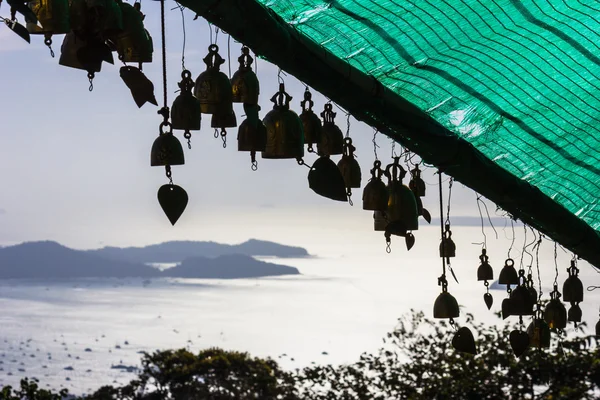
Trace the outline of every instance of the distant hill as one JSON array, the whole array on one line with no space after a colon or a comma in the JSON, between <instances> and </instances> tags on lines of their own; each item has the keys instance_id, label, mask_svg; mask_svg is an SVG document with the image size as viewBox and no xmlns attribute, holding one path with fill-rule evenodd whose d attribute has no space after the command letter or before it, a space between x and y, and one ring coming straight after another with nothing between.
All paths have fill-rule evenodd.
<instances>
[{"instance_id":1,"label":"distant hill","mask_svg":"<svg viewBox=\"0 0 600 400\"><path fill-rule=\"evenodd\" d=\"M296 268L259 261L247 255L239 254L222 255L214 258L204 257L193 257L185 260L178 266L162 271L142 263L129 262L101 257L93 252L70 249L55 242L45 241L43 242L31 242L9 247L0 248L0 279L63 279L96 277L101 278L119 278L130 277L153 278L165 277L198 278L208 279L213 278L229 279L293 274L300 274Z\"/></svg>"},{"instance_id":2,"label":"distant hill","mask_svg":"<svg viewBox=\"0 0 600 400\"><path fill-rule=\"evenodd\" d=\"M106 247L94 250L90 250L87 252L106 258L122 261L138 263L168 263L179 262L192 257L204 257L215 258L223 255L238 254L250 256L273 256L281 258L297 258L310 256L305 248L284 245L272 242L252 239L240 244L232 245L201 241L173 241L141 247L128 247L124 248L114 247Z\"/></svg>"}]
</instances>

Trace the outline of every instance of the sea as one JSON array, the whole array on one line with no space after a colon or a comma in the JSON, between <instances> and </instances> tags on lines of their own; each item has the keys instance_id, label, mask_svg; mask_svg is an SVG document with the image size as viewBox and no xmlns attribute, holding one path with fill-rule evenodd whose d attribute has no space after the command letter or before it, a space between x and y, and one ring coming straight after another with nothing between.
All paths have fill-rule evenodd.
<instances>
[{"instance_id":1,"label":"sea","mask_svg":"<svg viewBox=\"0 0 600 400\"><path fill-rule=\"evenodd\" d=\"M41 386L55 389L66 388L73 394L87 394L104 385L124 385L136 376L142 353L163 349L187 348L192 351L212 347L249 352L253 356L270 357L289 370L317 364L337 364L355 362L362 352L376 352L382 345L382 338L396 326L398 318L413 310L421 310L431 318L433 304L440 291L436 281L441 272L438 244L439 228L428 227L420 230L415 247L407 252L403 239L394 237L388 254L383 236L370 236L365 240L352 236L335 240L307 239L300 243L310 252L311 257L292 259L260 258L265 261L298 267L300 275L228 280L163 279L83 279L64 281L11 280L0 282L0 386L17 385L23 377L38 378ZM491 324L505 323L496 316L506 292L493 289L494 305L489 311L483 303L484 285L475 279L481 245L477 243L479 228L467 227L454 236L459 252L450 262L459 283L448 274L449 290L463 307L461 313L472 313L476 320ZM571 255L559 249L555 266L552 245L548 241L540 255L540 267L544 297L552 288L556 267L559 272L559 285L561 290ZM590 332L599 320L600 290L588 290L581 306ZM497 275L507 256L507 239L499 246L488 246L492 265ZM598 285L600 276L588 263L580 262L581 278L586 287ZM511 256L520 266L521 250L515 244ZM525 253L524 266L532 263ZM537 284L537 265L533 269ZM459 326L465 318L457 318Z\"/></svg>"}]
</instances>

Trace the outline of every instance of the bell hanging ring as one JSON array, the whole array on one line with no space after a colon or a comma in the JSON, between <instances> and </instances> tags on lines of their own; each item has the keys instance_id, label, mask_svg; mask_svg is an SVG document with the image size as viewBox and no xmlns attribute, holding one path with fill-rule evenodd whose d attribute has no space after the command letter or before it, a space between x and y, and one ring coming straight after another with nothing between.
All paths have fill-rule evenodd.
<instances>
[{"instance_id":1,"label":"bell hanging ring","mask_svg":"<svg viewBox=\"0 0 600 400\"><path fill-rule=\"evenodd\" d=\"M349 138L344 139L344 153L337 165L343 177L349 195L351 192L350 188L360 188L361 184L361 172L359 164L354 155L355 148L352 144L352 140Z\"/></svg>"},{"instance_id":2,"label":"bell hanging ring","mask_svg":"<svg viewBox=\"0 0 600 400\"><path fill-rule=\"evenodd\" d=\"M220 67L225 61L218 53L219 47L213 43L209 47L209 52L203 60L206 65L207 69L198 76L195 83L194 94L200 101L200 109L203 114L215 114L219 113L223 115L232 110L232 104L233 96L231 83L227 75L220 71Z\"/></svg>"},{"instance_id":3,"label":"bell hanging ring","mask_svg":"<svg viewBox=\"0 0 600 400\"><path fill-rule=\"evenodd\" d=\"M398 221L402 222L407 231L418 230L418 211L414 193L406 186L402 183L402 179L406 174L406 172L399 163L399 157L395 157L393 163L387 166L384 173L388 178L388 199L387 212L390 222Z\"/></svg>"},{"instance_id":4,"label":"bell hanging ring","mask_svg":"<svg viewBox=\"0 0 600 400\"><path fill-rule=\"evenodd\" d=\"M451 237L452 235L449 224L446 224L445 229L444 235L441 242L439 247L439 251L440 257L445 258L447 263L451 261L448 259L456 256L456 246L454 242Z\"/></svg>"},{"instance_id":5,"label":"bell hanging ring","mask_svg":"<svg viewBox=\"0 0 600 400\"><path fill-rule=\"evenodd\" d=\"M28 3L29 7L38 20L36 21L26 18L26 28L30 34L40 35L44 35L45 39L45 43L49 48L52 43L51 35L59 34L68 34L71 28L69 20L69 0L36 0ZM37 21L42 26L38 26Z\"/></svg>"},{"instance_id":6,"label":"bell hanging ring","mask_svg":"<svg viewBox=\"0 0 600 400\"><path fill-rule=\"evenodd\" d=\"M421 177L421 172L417 165L410 171L411 175L411 179L409 183L409 188L414 192L416 196L425 197L426 187L425 183Z\"/></svg>"},{"instance_id":7,"label":"bell hanging ring","mask_svg":"<svg viewBox=\"0 0 600 400\"><path fill-rule=\"evenodd\" d=\"M170 124L167 121L160 124L160 133L153 143L151 151L151 166L166 166L181 165L185 164L183 149L179 141L172 133ZM164 132L165 127L169 128L168 132Z\"/></svg>"},{"instance_id":8,"label":"bell hanging ring","mask_svg":"<svg viewBox=\"0 0 600 400\"><path fill-rule=\"evenodd\" d=\"M363 210L370 210L382 212L387 212L387 207L389 194L386 186L381 179L384 172L381 168L381 162L377 159L374 163L374 168L370 171L372 176L363 191Z\"/></svg>"},{"instance_id":9,"label":"bell hanging ring","mask_svg":"<svg viewBox=\"0 0 600 400\"><path fill-rule=\"evenodd\" d=\"M191 72L185 69L182 73L182 79L178 85L181 90L180 94L175 99L171 108L171 124L173 129L188 131L196 131L200 130L201 123L200 102L192 93L194 83L191 77Z\"/></svg>"},{"instance_id":10,"label":"bell hanging ring","mask_svg":"<svg viewBox=\"0 0 600 400\"><path fill-rule=\"evenodd\" d=\"M320 118L313 112L312 108L314 104L312 100L312 93L306 88L304 95L304 100L301 101L302 111L300 115L304 130L304 140L308 147L308 152L313 152L313 145L318 143L320 141L322 129L322 124Z\"/></svg>"},{"instance_id":11,"label":"bell hanging ring","mask_svg":"<svg viewBox=\"0 0 600 400\"><path fill-rule=\"evenodd\" d=\"M567 270L569 277L565 281L563 285L563 299L565 302L576 303L583 301L584 294L583 285L581 281L578 276L579 269L576 266L574 260L572 260L571 265Z\"/></svg>"},{"instance_id":12,"label":"bell hanging ring","mask_svg":"<svg viewBox=\"0 0 600 400\"><path fill-rule=\"evenodd\" d=\"M263 122L267 130L267 139L265 151L262 152L262 158L269 159L288 159L286 158L301 159L304 155L304 136L302 122L296 113L289 109L289 104L292 98L285 90L285 85L281 83L278 92L270 99L274 104L273 109L264 117Z\"/></svg>"},{"instance_id":13,"label":"bell hanging ring","mask_svg":"<svg viewBox=\"0 0 600 400\"><path fill-rule=\"evenodd\" d=\"M344 136L340 128L336 125L334 121L336 113L332 111L332 103L327 103L321 115L323 118L323 125L321 131L321 136L318 145L318 153L321 155L338 155L343 154Z\"/></svg>"},{"instance_id":14,"label":"bell hanging ring","mask_svg":"<svg viewBox=\"0 0 600 400\"><path fill-rule=\"evenodd\" d=\"M248 47L244 46L242 48L242 54L238 59L239 65L239 69L236 71L231 79L232 97L232 101L235 103L243 103L253 105L258 104L259 90L259 82L257 77L252 68L253 59L250 55L250 51Z\"/></svg>"},{"instance_id":15,"label":"bell hanging ring","mask_svg":"<svg viewBox=\"0 0 600 400\"><path fill-rule=\"evenodd\" d=\"M145 28L143 22L144 16L141 11L140 7L140 3L135 3L133 6L125 2L118 2L121 12L123 30L113 35L110 39L117 51L119 58L122 62L145 63L152 62L153 48L153 42L149 33Z\"/></svg>"}]
</instances>

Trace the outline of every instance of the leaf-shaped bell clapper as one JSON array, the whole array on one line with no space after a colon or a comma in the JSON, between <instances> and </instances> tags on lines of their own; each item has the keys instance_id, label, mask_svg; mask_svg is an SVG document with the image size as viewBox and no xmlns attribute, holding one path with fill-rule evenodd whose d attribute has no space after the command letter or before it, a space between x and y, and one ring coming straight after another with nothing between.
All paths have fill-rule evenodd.
<instances>
[{"instance_id":1,"label":"leaf-shaped bell clapper","mask_svg":"<svg viewBox=\"0 0 600 400\"><path fill-rule=\"evenodd\" d=\"M200 108L202 113L207 114L225 113L232 109L232 88L231 83L227 75L220 71L220 67L225 61L218 53L219 48L216 44L211 44L208 49L209 51L207 55L203 60L208 68L198 76L195 83L194 94L200 101Z\"/></svg>"},{"instance_id":2,"label":"leaf-shaped bell clapper","mask_svg":"<svg viewBox=\"0 0 600 400\"><path fill-rule=\"evenodd\" d=\"M194 82L191 78L191 72L185 69L182 73L182 79L178 84L180 89L180 93L175 99L171 108L171 124L173 129L185 131L184 136L189 142L191 135L190 131L196 131L200 130L201 122L201 118L200 105L199 101L192 93Z\"/></svg>"},{"instance_id":3,"label":"leaf-shaped bell clapper","mask_svg":"<svg viewBox=\"0 0 600 400\"><path fill-rule=\"evenodd\" d=\"M418 167L418 164L410 171L411 177L411 181L410 179L409 185L410 189L414 192L416 196L424 197L426 192L426 187L425 183L421 177L421 171Z\"/></svg>"},{"instance_id":4,"label":"leaf-shaped bell clapper","mask_svg":"<svg viewBox=\"0 0 600 400\"><path fill-rule=\"evenodd\" d=\"M333 200L342 201L347 201L347 195L344 180L336 164L327 156L320 156L313 164L308 175L309 187L316 193L322 196Z\"/></svg>"},{"instance_id":5,"label":"leaf-shaped bell clapper","mask_svg":"<svg viewBox=\"0 0 600 400\"><path fill-rule=\"evenodd\" d=\"M363 194L362 198L363 202L363 209L377 211L385 213L386 212L389 198L387 187L381 178L385 172L381 169L381 162L377 159L374 163L374 168L370 170L371 174L371 178L363 190Z\"/></svg>"},{"instance_id":6,"label":"leaf-shaped bell clapper","mask_svg":"<svg viewBox=\"0 0 600 400\"><path fill-rule=\"evenodd\" d=\"M154 105L158 105L154 93L154 85L143 73L139 68L131 66L124 66L120 68L120 75L122 79L129 88L138 107L140 107L148 102Z\"/></svg>"},{"instance_id":7,"label":"leaf-shaped bell clapper","mask_svg":"<svg viewBox=\"0 0 600 400\"><path fill-rule=\"evenodd\" d=\"M534 318L530 324L527 329L527 333L529 337L529 346L536 348L550 348L551 334L550 329L547 323L541 318Z\"/></svg>"},{"instance_id":8,"label":"leaf-shaped bell clapper","mask_svg":"<svg viewBox=\"0 0 600 400\"><path fill-rule=\"evenodd\" d=\"M563 299L565 302L578 303L583 301L584 293L583 285L581 281L578 276L579 270L576 266L574 260L571 260L571 266L566 270L569 274L563 285Z\"/></svg>"},{"instance_id":9,"label":"leaf-shaped bell clapper","mask_svg":"<svg viewBox=\"0 0 600 400\"><path fill-rule=\"evenodd\" d=\"M435 301L434 306L434 318L457 318L460 313L458 304L456 299L451 294L446 291L442 291L438 296Z\"/></svg>"},{"instance_id":10,"label":"leaf-shaped bell clapper","mask_svg":"<svg viewBox=\"0 0 600 400\"><path fill-rule=\"evenodd\" d=\"M70 33L69 32L71 28L69 18L69 0L35 0L28 3L29 7L36 16L37 21L26 18L26 28L31 34L44 35L44 42L49 48L52 43L51 35Z\"/></svg>"},{"instance_id":11,"label":"leaf-shaped bell clapper","mask_svg":"<svg viewBox=\"0 0 600 400\"><path fill-rule=\"evenodd\" d=\"M462 327L457 330L452 340L452 345L455 350L466 353L476 355L477 351L475 342L473 334L468 327Z\"/></svg>"},{"instance_id":12,"label":"leaf-shaped bell clapper","mask_svg":"<svg viewBox=\"0 0 600 400\"><path fill-rule=\"evenodd\" d=\"M293 111L289 109L289 104L292 98L285 90L285 85L281 83L278 92L270 99L274 104L273 109L264 117L263 122L267 130L267 141L265 151L262 152L262 158L269 159L301 159L304 155L304 138L302 122L297 114Z\"/></svg>"},{"instance_id":13,"label":"leaf-shaped bell clapper","mask_svg":"<svg viewBox=\"0 0 600 400\"><path fill-rule=\"evenodd\" d=\"M304 99L301 101L302 111L300 118L302 122L304 131L304 141L307 146L308 144L308 151L313 153L313 145L318 144L321 137L322 125L320 118L313 112L312 108L314 104L312 100L312 93L306 88L304 95Z\"/></svg>"},{"instance_id":14,"label":"leaf-shaped bell clapper","mask_svg":"<svg viewBox=\"0 0 600 400\"><path fill-rule=\"evenodd\" d=\"M145 28L143 23L144 15L141 11L140 3L135 3L133 6L125 2L120 2L119 5L122 15L123 30L111 37L111 40L116 48L119 58L123 62L144 63L148 63L152 62L153 50L153 42L149 33Z\"/></svg>"},{"instance_id":15,"label":"leaf-shaped bell clapper","mask_svg":"<svg viewBox=\"0 0 600 400\"><path fill-rule=\"evenodd\" d=\"M4 18L4 21L5 25L20 37L24 40L30 43L31 39L30 38L30 34L26 28L26 27L22 25L15 19Z\"/></svg>"},{"instance_id":16,"label":"leaf-shaped bell clapper","mask_svg":"<svg viewBox=\"0 0 600 400\"><path fill-rule=\"evenodd\" d=\"M445 230L440 243L439 250L440 257L445 258L447 263L451 262L449 259L456 256L456 246L454 242L451 238L452 234L449 223L445 225Z\"/></svg>"},{"instance_id":17,"label":"leaf-shaped bell clapper","mask_svg":"<svg viewBox=\"0 0 600 400\"><path fill-rule=\"evenodd\" d=\"M514 260L508 258L505 262L505 264L502 269L500 273L498 283L504 285L515 285L519 284L519 278L516 270L514 266Z\"/></svg>"},{"instance_id":18,"label":"leaf-shaped bell clapper","mask_svg":"<svg viewBox=\"0 0 600 400\"><path fill-rule=\"evenodd\" d=\"M231 79L232 97L232 101L235 103L243 103L253 105L258 104L259 92L259 81L256 75L252 69L253 58L250 55L250 50L246 45L241 48L242 54L238 59L239 65L239 69L236 71Z\"/></svg>"},{"instance_id":19,"label":"leaf-shaped bell clapper","mask_svg":"<svg viewBox=\"0 0 600 400\"><path fill-rule=\"evenodd\" d=\"M479 257L480 261L480 264L477 270L477 281L484 281L493 280L493 270L489 262L489 256L487 256L487 252L485 248L482 249L482 253Z\"/></svg>"},{"instance_id":20,"label":"leaf-shaped bell clapper","mask_svg":"<svg viewBox=\"0 0 600 400\"><path fill-rule=\"evenodd\" d=\"M387 212L390 222L398 221L402 221L407 230L412 231L418 229L418 210L414 194L408 187L402 183L402 179L406 174L406 172L399 163L399 157L394 157L394 162L386 167L385 174L388 178L388 203Z\"/></svg>"},{"instance_id":21,"label":"leaf-shaped bell clapper","mask_svg":"<svg viewBox=\"0 0 600 400\"><path fill-rule=\"evenodd\" d=\"M423 204L421 198L411 189L413 192L417 206L418 215L423 217L430 225L431 222L431 215L428 210L423 207Z\"/></svg>"},{"instance_id":22,"label":"leaf-shaped bell clapper","mask_svg":"<svg viewBox=\"0 0 600 400\"><path fill-rule=\"evenodd\" d=\"M386 231L386 227L388 226L389 222L389 221L385 212L381 211L374 211L373 215L374 221L374 231Z\"/></svg>"},{"instance_id":23,"label":"leaf-shaped bell clapper","mask_svg":"<svg viewBox=\"0 0 600 400\"><path fill-rule=\"evenodd\" d=\"M355 157L354 152L356 148L352 144L352 139L348 137L344 141L344 153L337 165L342 175L347 189L348 195L351 195L351 188L360 188L361 184L361 172L359 164Z\"/></svg>"},{"instance_id":24,"label":"leaf-shaped bell clapper","mask_svg":"<svg viewBox=\"0 0 600 400\"><path fill-rule=\"evenodd\" d=\"M151 151L151 166L164 166L183 165L185 162L183 149L181 143L172 133L171 126L167 121L160 124L160 133L153 143ZM168 128L169 129L165 132L164 128Z\"/></svg>"},{"instance_id":25,"label":"leaf-shaped bell clapper","mask_svg":"<svg viewBox=\"0 0 600 400\"><path fill-rule=\"evenodd\" d=\"M582 311L579 305L574 303L572 303L570 309L569 307L567 319L570 322L578 323L581 322L582 318Z\"/></svg>"},{"instance_id":26,"label":"leaf-shaped bell clapper","mask_svg":"<svg viewBox=\"0 0 600 400\"><path fill-rule=\"evenodd\" d=\"M85 0L87 7L86 31L93 34L101 35L107 37L118 34L124 29L123 16L122 10L120 4L123 0Z\"/></svg>"},{"instance_id":27,"label":"leaf-shaped bell clapper","mask_svg":"<svg viewBox=\"0 0 600 400\"><path fill-rule=\"evenodd\" d=\"M334 121L336 114L332 109L332 103L328 103L324 105L324 110L321 114L323 119L323 123L321 131L321 135L317 144L317 150L320 155L339 155L343 154L344 136L340 128L336 125Z\"/></svg>"},{"instance_id":28,"label":"leaf-shaped bell clapper","mask_svg":"<svg viewBox=\"0 0 600 400\"><path fill-rule=\"evenodd\" d=\"M564 305L560 300L560 294L555 284L554 290L550 293L551 299L546 306L544 313L544 319L548 325L550 329L564 329L567 324L567 313L566 309Z\"/></svg>"}]
</instances>

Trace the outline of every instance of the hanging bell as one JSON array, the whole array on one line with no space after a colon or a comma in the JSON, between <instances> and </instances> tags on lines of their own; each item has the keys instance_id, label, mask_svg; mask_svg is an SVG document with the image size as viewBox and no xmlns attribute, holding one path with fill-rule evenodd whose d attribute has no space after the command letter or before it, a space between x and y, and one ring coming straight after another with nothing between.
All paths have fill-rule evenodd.
<instances>
[{"instance_id":1,"label":"hanging bell","mask_svg":"<svg viewBox=\"0 0 600 400\"><path fill-rule=\"evenodd\" d=\"M52 43L51 37L52 35L69 33L70 29L69 14L69 0L35 0L28 3L29 7L36 16L37 21L26 18L26 27L30 34L37 34L44 35L46 45L50 46ZM39 22L40 27L36 22Z\"/></svg>"},{"instance_id":2,"label":"hanging bell","mask_svg":"<svg viewBox=\"0 0 600 400\"><path fill-rule=\"evenodd\" d=\"M304 93L304 100L301 101L302 111L300 118L302 122L304 131L304 140L308 147L308 152L313 152L313 144L319 143L321 137L322 125L320 118L313 112L312 108L314 104L312 100L312 94L307 87Z\"/></svg>"},{"instance_id":3,"label":"hanging bell","mask_svg":"<svg viewBox=\"0 0 600 400\"><path fill-rule=\"evenodd\" d=\"M383 212L387 211L387 207L389 196L387 188L381 179L384 172L381 168L381 162L377 159L374 163L374 168L370 170L372 177L364 188L362 197L363 203L363 209Z\"/></svg>"},{"instance_id":4,"label":"hanging bell","mask_svg":"<svg viewBox=\"0 0 600 400\"><path fill-rule=\"evenodd\" d=\"M172 128L177 130L192 131L200 130L201 122L200 103L198 99L193 96L192 91L194 84L190 71L184 70L182 73L182 79L178 85L181 90L180 94L175 99L171 108L171 120Z\"/></svg>"},{"instance_id":5,"label":"hanging bell","mask_svg":"<svg viewBox=\"0 0 600 400\"><path fill-rule=\"evenodd\" d=\"M160 133L153 143L151 151L151 166L163 166L184 165L184 153L180 141L172 133L170 124L167 121L160 124ZM170 129L166 132L163 131L165 127Z\"/></svg>"},{"instance_id":6,"label":"hanging bell","mask_svg":"<svg viewBox=\"0 0 600 400\"><path fill-rule=\"evenodd\" d=\"M232 110L232 98L233 96L231 83L227 75L220 71L220 67L225 61L218 53L219 48L216 44L211 44L208 49L209 53L203 60L207 67L205 71L200 74L196 80L194 90L194 95L199 99L201 112L205 114L217 114L215 113L225 114Z\"/></svg>"},{"instance_id":7,"label":"hanging bell","mask_svg":"<svg viewBox=\"0 0 600 400\"><path fill-rule=\"evenodd\" d=\"M417 165L410 171L411 175L411 179L409 183L409 188L414 192L416 196L425 197L426 187L425 183L421 177L421 172Z\"/></svg>"},{"instance_id":8,"label":"hanging bell","mask_svg":"<svg viewBox=\"0 0 600 400\"><path fill-rule=\"evenodd\" d=\"M389 223L385 212L379 211L374 211L373 215L374 221L374 230L377 231L385 231Z\"/></svg>"},{"instance_id":9,"label":"hanging bell","mask_svg":"<svg viewBox=\"0 0 600 400\"><path fill-rule=\"evenodd\" d=\"M551 334L550 329L547 323L541 318L534 318L530 324L527 329L527 333L529 337L529 346L536 348L550 348Z\"/></svg>"},{"instance_id":10,"label":"hanging bell","mask_svg":"<svg viewBox=\"0 0 600 400\"><path fill-rule=\"evenodd\" d=\"M385 174L388 178L388 203L387 212L390 222L398 221L402 221L407 230L418 230L418 213L417 206L414 194L407 186L402 183L402 180L406 174L406 172L399 163L399 157L394 157L394 162L386 167Z\"/></svg>"},{"instance_id":11,"label":"hanging bell","mask_svg":"<svg viewBox=\"0 0 600 400\"><path fill-rule=\"evenodd\" d=\"M352 144L352 139L347 137L344 141L344 153L337 165L342 175L348 192L351 193L350 188L360 188L361 184L361 172L359 164L354 155L355 148Z\"/></svg>"},{"instance_id":12,"label":"hanging bell","mask_svg":"<svg viewBox=\"0 0 600 400\"><path fill-rule=\"evenodd\" d=\"M246 114L246 118L240 125L238 129L238 134L237 138L238 142L238 151L248 151L253 152L264 151L266 147L267 135L266 127L258 117L258 113L261 109L259 105L254 105L244 104L244 109Z\"/></svg>"},{"instance_id":13,"label":"hanging bell","mask_svg":"<svg viewBox=\"0 0 600 400\"><path fill-rule=\"evenodd\" d=\"M235 103L242 103L254 105L258 104L259 90L259 82L257 76L252 70L253 59L250 55L250 51L248 47L244 46L242 48L242 55L238 58L239 64L239 69L234 74L231 80L232 94L232 101Z\"/></svg>"},{"instance_id":14,"label":"hanging bell","mask_svg":"<svg viewBox=\"0 0 600 400\"><path fill-rule=\"evenodd\" d=\"M143 24L144 14L142 14L140 3L136 2L133 6L125 2L118 2L122 15L122 31L114 35L111 39L122 62L144 63L148 63L152 62L153 48L153 42L149 32L145 29Z\"/></svg>"},{"instance_id":15,"label":"hanging bell","mask_svg":"<svg viewBox=\"0 0 600 400\"><path fill-rule=\"evenodd\" d=\"M323 122L320 139L317 145L317 150L320 155L338 155L343 154L344 136L340 128L336 125L334 121L336 114L332 110L332 103L327 103L324 108L324 110L321 114Z\"/></svg>"},{"instance_id":16,"label":"hanging bell","mask_svg":"<svg viewBox=\"0 0 600 400\"><path fill-rule=\"evenodd\" d=\"M473 334L468 327L462 327L457 330L452 340L452 345L455 350L466 353L476 355L477 351L475 342Z\"/></svg>"},{"instance_id":17,"label":"hanging bell","mask_svg":"<svg viewBox=\"0 0 600 400\"><path fill-rule=\"evenodd\" d=\"M519 280L517 272L514 266L514 260L508 258L505 262L504 266L500 273L498 283L504 285L519 285Z\"/></svg>"},{"instance_id":18,"label":"hanging bell","mask_svg":"<svg viewBox=\"0 0 600 400\"><path fill-rule=\"evenodd\" d=\"M87 7L86 31L89 33L100 35L107 37L121 33L124 27L123 22L123 15L120 4L118 2L122 0L85 0Z\"/></svg>"},{"instance_id":19,"label":"hanging bell","mask_svg":"<svg viewBox=\"0 0 600 400\"><path fill-rule=\"evenodd\" d=\"M567 312L565 307L560 300L560 294L555 284L554 290L550 293L551 298L546 307L544 311L544 319L548 325L550 329L564 329L567 324Z\"/></svg>"},{"instance_id":20,"label":"hanging bell","mask_svg":"<svg viewBox=\"0 0 600 400\"><path fill-rule=\"evenodd\" d=\"M527 288L529 292L531 300L532 299L534 299L534 303L538 298L538 294L536 288L535 290L533 279L531 274L528 274L527 283Z\"/></svg>"},{"instance_id":21,"label":"hanging bell","mask_svg":"<svg viewBox=\"0 0 600 400\"><path fill-rule=\"evenodd\" d=\"M262 158L269 159L288 159L286 158L301 159L304 155L304 143L303 128L301 120L295 112L289 109L289 104L292 98L289 94L285 92L285 85L281 83L278 92L270 99L274 104L273 109L264 117L263 122L267 130L267 138L266 149L262 153Z\"/></svg>"},{"instance_id":22,"label":"hanging bell","mask_svg":"<svg viewBox=\"0 0 600 400\"><path fill-rule=\"evenodd\" d=\"M581 281L578 276L579 269L576 266L574 260L571 260L571 266L566 270L569 274L563 285L563 300L566 302L577 303L583 301L584 292L583 285Z\"/></svg>"},{"instance_id":23,"label":"hanging bell","mask_svg":"<svg viewBox=\"0 0 600 400\"><path fill-rule=\"evenodd\" d=\"M478 268L477 273L477 281L484 281L493 280L493 270L489 262L489 256L488 258L486 248L482 249L482 253L479 257L481 262Z\"/></svg>"},{"instance_id":24,"label":"hanging bell","mask_svg":"<svg viewBox=\"0 0 600 400\"><path fill-rule=\"evenodd\" d=\"M529 292L524 285L518 285L515 289L511 291L510 297L511 307L511 311L510 315L521 316L529 315L533 315L533 308L535 304L535 299L531 299Z\"/></svg>"},{"instance_id":25,"label":"hanging bell","mask_svg":"<svg viewBox=\"0 0 600 400\"><path fill-rule=\"evenodd\" d=\"M448 259L456 256L456 246L454 242L451 237L452 235L449 224L446 224L445 227L444 236L443 236L439 247L439 251L440 257L445 258L447 263L451 261Z\"/></svg>"},{"instance_id":26,"label":"hanging bell","mask_svg":"<svg viewBox=\"0 0 600 400\"><path fill-rule=\"evenodd\" d=\"M237 121L235 113L233 109L229 109L223 113L216 113L212 114L211 123L211 128L222 128L220 129L237 127Z\"/></svg>"},{"instance_id":27,"label":"hanging bell","mask_svg":"<svg viewBox=\"0 0 600 400\"><path fill-rule=\"evenodd\" d=\"M446 291L441 292L435 300L434 307L434 318L454 318L458 317L460 313L458 304L456 299L451 294Z\"/></svg>"},{"instance_id":28,"label":"hanging bell","mask_svg":"<svg viewBox=\"0 0 600 400\"><path fill-rule=\"evenodd\" d=\"M59 63L60 65L87 71L89 79L93 79L95 73L101 71L102 58L100 54L98 57L80 57L82 50L86 49L89 45L88 41L73 32L69 32L64 38L61 47L61 55L59 59ZM86 54L94 53L87 51Z\"/></svg>"},{"instance_id":29,"label":"hanging bell","mask_svg":"<svg viewBox=\"0 0 600 400\"><path fill-rule=\"evenodd\" d=\"M568 311L568 316L567 321L577 323L581 322L582 318L582 311L579 305L572 302L571 306Z\"/></svg>"}]
</instances>

